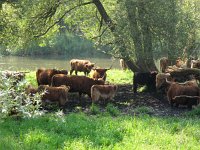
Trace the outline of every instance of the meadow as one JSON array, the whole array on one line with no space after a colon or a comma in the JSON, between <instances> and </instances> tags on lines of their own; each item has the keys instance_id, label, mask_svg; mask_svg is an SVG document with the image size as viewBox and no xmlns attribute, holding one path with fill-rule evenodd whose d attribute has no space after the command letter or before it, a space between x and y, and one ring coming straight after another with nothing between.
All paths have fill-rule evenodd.
<instances>
[{"instance_id":1,"label":"meadow","mask_svg":"<svg viewBox=\"0 0 200 150\"><path fill-rule=\"evenodd\" d=\"M110 103L105 107L105 111L97 111L99 107L98 105L89 107L89 113L86 113L79 109L74 112L64 114L59 110L33 118L17 118L10 117L0 120L0 149L4 150L4 149L8 150L29 149L33 150L37 149L41 150L45 149L52 150L56 149L63 150L81 150L114 149L118 150L131 149L146 149L150 150L161 149L196 149L200 149L200 114L200 109L193 109L192 111L184 113L180 116L158 116L150 115L144 111L138 115L138 114L123 114L120 109ZM110 70L108 73L108 82L116 84L132 84L132 72L128 71L114 70ZM26 79L32 84L36 86L35 76L35 72L27 74Z\"/></svg>"}]
</instances>

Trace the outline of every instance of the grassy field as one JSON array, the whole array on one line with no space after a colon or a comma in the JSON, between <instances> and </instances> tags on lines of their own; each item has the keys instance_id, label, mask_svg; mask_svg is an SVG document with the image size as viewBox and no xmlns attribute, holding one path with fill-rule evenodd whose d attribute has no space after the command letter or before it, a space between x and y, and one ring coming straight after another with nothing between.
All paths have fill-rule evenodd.
<instances>
[{"instance_id":1,"label":"grassy field","mask_svg":"<svg viewBox=\"0 0 200 150\"><path fill-rule=\"evenodd\" d=\"M73 113L65 115L65 116L49 114L38 118L18 120L8 119L0 121L0 149L4 150L25 149L40 149L38 150L46 149L50 150L61 149L79 150L94 149L119 149L123 150L136 149L171 149L200 149L200 118L176 118L172 117L164 118L151 117L147 115L139 116L128 116L120 115L116 117L112 117L106 113L98 115L87 115L80 112L78 113Z\"/></svg>"},{"instance_id":2,"label":"grassy field","mask_svg":"<svg viewBox=\"0 0 200 150\"><path fill-rule=\"evenodd\" d=\"M140 115L128 115L122 114L118 108L111 105L106 107L105 112L99 112L94 115L94 108L98 111L98 106L89 108L91 113L85 113L80 110L75 113L73 112L67 114L63 114L58 110L57 112L45 114L41 116L34 118L15 119L11 117L9 118L0 120L0 150L16 150L20 149L31 150L53 150L58 149L63 150L86 150L90 149L93 150L102 149L131 150L136 149L140 150L147 149L145 150L170 149L179 149L183 150L188 149L200 150L200 120L199 115L193 115L196 114L200 114L199 109L194 110L187 114L185 114L181 117L161 117L151 116L144 113ZM117 84L132 84L132 73L129 71L112 70L108 72L108 81ZM35 76L35 72L31 72L30 74L27 74L27 80L36 86Z\"/></svg>"}]
</instances>

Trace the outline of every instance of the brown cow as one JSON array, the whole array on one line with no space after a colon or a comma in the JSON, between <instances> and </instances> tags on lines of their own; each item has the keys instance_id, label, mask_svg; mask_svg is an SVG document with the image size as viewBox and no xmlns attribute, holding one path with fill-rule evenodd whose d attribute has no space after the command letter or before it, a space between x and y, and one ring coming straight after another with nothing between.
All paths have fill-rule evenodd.
<instances>
[{"instance_id":1,"label":"brown cow","mask_svg":"<svg viewBox=\"0 0 200 150\"><path fill-rule=\"evenodd\" d=\"M94 85L103 85L104 83L104 81L102 80L97 80L84 76L80 76L72 75L70 76L59 74L55 75L54 75L52 79L52 86L59 86L63 84L69 86L70 86L70 88L69 92L79 92L79 96L81 96L81 94L87 94L90 98L91 96L91 87Z\"/></svg>"},{"instance_id":2,"label":"brown cow","mask_svg":"<svg viewBox=\"0 0 200 150\"><path fill-rule=\"evenodd\" d=\"M168 58L166 57L164 57L160 59L160 70L163 74L167 68L169 64Z\"/></svg>"},{"instance_id":3,"label":"brown cow","mask_svg":"<svg viewBox=\"0 0 200 150\"><path fill-rule=\"evenodd\" d=\"M166 81L166 79L171 80L172 80L172 78L169 73L160 73L156 75L156 87L157 91L163 91L161 92L166 93L167 90L169 85Z\"/></svg>"},{"instance_id":4,"label":"brown cow","mask_svg":"<svg viewBox=\"0 0 200 150\"><path fill-rule=\"evenodd\" d=\"M98 80L99 79L103 79L105 81L107 76L106 71L110 69L99 68L95 68L91 70L93 70L92 74L91 72L91 77L94 79Z\"/></svg>"},{"instance_id":5,"label":"brown cow","mask_svg":"<svg viewBox=\"0 0 200 150\"><path fill-rule=\"evenodd\" d=\"M38 88L38 92L42 92L45 91L41 98L42 99L42 103L45 104L47 102L49 102L58 103L60 107L66 106L65 105L68 100L68 96L67 98L68 92L70 88L69 86L62 85L58 87L51 87L47 85L40 85Z\"/></svg>"},{"instance_id":6,"label":"brown cow","mask_svg":"<svg viewBox=\"0 0 200 150\"><path fill-rule=\"evenodd\" d=\"M49 85L50 87L51 83L51 78L56 74L63 74L67 75L68 73L68 71L66 70L48 69L38 69L36 73L36 75L38 86L41 85Z\"/></svg>"},{"instance_id":7,"label":"brown cow","mask_svg":"<svg viewBox=\"0 0 200 150\"><path fill-rule=\"evenodd\" d=\"M114 98L115 95L118 88L117 85L93 85L91 88L91 94L92 102L96 102L97 101L101 98L105 100L106 99L110 99L110 100Z\"/></svg>"},{"instance_id":8,"label":"brown cow","mask_svg":"<svg viewBox=\"0 0 200 150\"><path fill-rule=\"evenodd\" d=\"M192 60L191 63L191 68L196 68L200 69L200 60Z\"/></svg>"},{"instance_id":9,"label":"brown cow","mask_svg":"<svg viewBox=\"0 0 200 150\"><path fill-rule=\"evenodd\" d=\"M94 63L92 63L88 60L82 60L76 59L72 59L70 62L71 67L70 74L70 76L73 72L74 70L76 75L77 75L78 71L83 72L84 72L85 76L89 74L91 70L94 66Z\"/></svg>"},{"instance_id":10,"label":"brown cow","mask_svg":"<svg viewBox=\"0 0 200 150\"><path fill-rule=\"evenodd\" d=\"M179 104L183 105L187 105L188 109L191 109L192 107L192 105L197 105L199 102L200 94L200 90L196 83L188 81L182 84L174 82L168 82L170 85L169 89L167 93L167 97L169 102L171 105L172 108L174 103L175 103L178 108Z\"/></svg>"},{"instance_id":11,"label":"brown cow","mask_svg":"<svg viewBox=\"0 0 200 150\"><path fill-rule=\"evenodd\" d=\"M128 67L125 61L123 60L125 59L121 59L119 60L120 62L120 66L122 69L123 70L127 70L128 68Z\"/></svg>"}]
</instances>

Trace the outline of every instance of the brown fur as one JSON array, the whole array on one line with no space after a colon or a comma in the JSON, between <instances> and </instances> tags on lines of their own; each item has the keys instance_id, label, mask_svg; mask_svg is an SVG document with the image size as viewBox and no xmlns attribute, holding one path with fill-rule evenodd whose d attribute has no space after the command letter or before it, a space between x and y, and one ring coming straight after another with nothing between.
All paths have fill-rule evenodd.
<instances>
[{"instance_id":1,"label":"brown fur","mask_svg":"<svg viewBox=\"0 0 200 150\"><path fill-rule=\"evenodd\" d=\"M71 67L70 74L70 76L73 72L74 70L76 75L77 75L78 71L83 72L84 72L85 75L88 75L93 67L94 67L94 63L92 63L88 60L82 60L76 59L72 59L70 62Z\"/></svg>"},{"instance_id":2,"label":"brown fur","mask_svg":"<svg viewBox=\"0 0 200 150\"><path fill-rule=\"evenodd\" d=\"M59 74L66 74L67 76L68 72L69 71L65 70L49 69L38 69L36 73L36 75L38 86L41 85L49 85L50 87L51 83L51 78L54 76L52 75Z\"/></svg>"},{"instance_id":3,"label":"brown fur","mask_svg":"<svg viewBox=\"0 0 200 150\"><path fill-rule=\"evenodd\" d=\"M106 99L113 99L113 98L115 95L118 87L115 85L93 85L91 88L91 94L92 102L96 102L97 101L101 98Z\"/></svg>"},{"instance_id":4,"label":"brown fur","mask_svg":"<svg viewBox=\"0 0 200 150\"><path fill-rule=\"evenodd\" d=\"M166 57L164 57L160 59L160 70L163 74L167 68L169 64L168 58Z\"/></svg>"},{"instance_id":5,"label":"brown fur","mask_svg":"<svg viewBox=\"0 0 200 150\"><path fill-rule=\"evenodd\" d=\"M168 80L172 80L172 79L169 73L160 73L156 75L156 88L159 92L160 90L164 93L166 93L167 90L169 85L167 84L166 79L167 77Z\"/></svg>"},{"instance_id":6,"label":"brown fur","mask_svg":"<svg viewBox=\"0 0 200 150\"><path fill-rule=\"evenodd\" d=\"M28 85L25 89L26 94L32 96L33 96L38 92L37 88L35 88L30 85Z\"/></svg>"},{"instance_id":7,"label":"brown fur","mask_svg":"<svg viewBox=\"0 0 200 150\"><path fill-rule=\"evenodd\" d=\"M120 59L120 68L121 66L122 70L124 70L128 69L128 67L125 61L123 60L125 59Z\"/></svg>"},{"instance_id":8,"label":"brown fur","mask_svg":"<svg viewBox=\"0 0 200 150\"><path fill-rule=\"evenodd\" d=\"M104 81L102 80L95 80L91 78L84 76L78 76L74 75L70 76L59 74L55 75L54 75L52 79L52 86L59 86L63 84L69 86L70 86L70 88L69 92L79 92L80 97L82 93L83 94L88 94L86 95L91 96L91 88L92 86L97 84L98 85L103 85L104 83Z\"/></svg>"},{"instance_id":9,"label":"brown fur","mask_svg":"<svg viewBox=\"0 0 200 150\"><path fill-rule=\"evenodd\" d=\"M67 97L69 89L70 89L70 87L63 85L62 85L58 87L51 87L47 85L40 85L38 88L38 92L46 91L45 92L43 96L42 94L42 102L43 104L47 102L47 101L54 102L58 103L60 107L61 106L64 106L68 100L68 97Z\"/></svg>"},{"instance_id":10,"label":"brown fur","mask_svg":"<svg viewBox=\"0 0 200 150\"><path fill-rule=\"evenodd\" d=\"M196 68L200 69L200 60L192 60L191 63L191 68Z\"/></svg>"},{"instance_id":11,"label":"brown fur","mask_svg":"<svg viewBox=\"0 0 200 150\"><path fill-rule=\"evenodd\" d=\"M93 68L93 71L91 75L93 79L99 80L97 79L103 79L105 81L107 76L106 71L110 69L99 68L95 68L94 70Z\"/></svg>"},{"instance_id":12,"label":"brown fur","mask_svg":"<svg viewBox=\"0 0 200 150\"><path fill-rule=\"evenodd\" d=\"M200 90L196 84L192 81L188 81L183 84L180 84L175 82L171 82L170 85L169 89L167 93L167 96L168 100L172 107L173 107L174 102L178 108L179 103L180 104L183 105L187 105L187 106L190 110L192 107L192 105L197 105L199 102L199 98L196 98L200 96Z\"/></svg>"}]
</instances>

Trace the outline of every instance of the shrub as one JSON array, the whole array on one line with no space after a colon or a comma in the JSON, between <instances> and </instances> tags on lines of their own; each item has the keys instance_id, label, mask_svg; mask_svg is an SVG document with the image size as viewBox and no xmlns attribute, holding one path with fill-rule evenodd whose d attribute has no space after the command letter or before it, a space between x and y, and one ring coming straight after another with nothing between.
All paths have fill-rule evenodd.
<instances>
[{"instance_id":1,"label":"shrub","mask_svg":"<svg viewBox=\"0 0 200 150\"><path fill-rule=\"evenodd\" d=\"M14 78L7 78L2 71L1 73L0 71L0 118L5 118L9 116L26 117L33 117L41 113L39 110L40 106L40 94L35 94L35 96L31 96L26 94L25 88L27 85L28 84L26 80L24 80L17 82L16 81Z\"/></svg>"}]
</instances>

